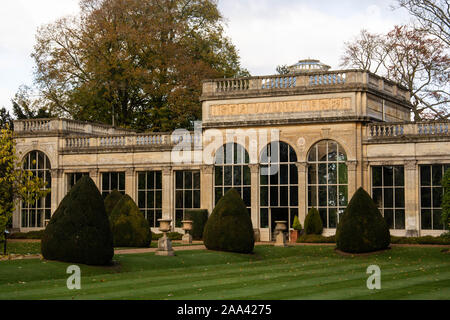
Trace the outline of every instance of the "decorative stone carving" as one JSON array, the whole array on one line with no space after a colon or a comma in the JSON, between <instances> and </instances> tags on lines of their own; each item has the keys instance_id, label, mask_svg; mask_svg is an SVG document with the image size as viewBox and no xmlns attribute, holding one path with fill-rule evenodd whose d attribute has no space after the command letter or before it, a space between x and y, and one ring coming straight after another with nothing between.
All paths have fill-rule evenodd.
<instances>
[{"instance_id":1,"label":"decorative stone carving","mask_svg":"<svg viewBox=\"0 0 450 320\"><path fill-rule=\"evenodd\" d=\"M349 171L356 171L357 166L358 162L359 161L354 160L350 160L346 162L347 167Z\"/></svg>"},{"instance_id":2,"label":"decorative stone carving","mask_svg":"<svg viewBox=\"0 0 450 320\"><path fill-rule=\"evenodd\" d=\"M61 169L55 168L57 169L51 169L51 174L52 178L60 178L62 176L63 172L63 170Z\"/></svg>"},{"instance_id":3,"label":"decorative stone carving","mask_svg":"<svg viewBox=\"0 0 450 320\"><path fill-rule=\"evenodd\" d=\"M405 160L404 162L404 166L406 170L416 170L416 166L417 162L416 160Z\"/></svg>"},{"instance_id":4,"label":"decorative stone carving","mask_svg":"<svg viewBox=\"0 0 450 320\"><path fill-rule=\"evenodd\" d=\"M213 174L214 166L215 165L203 165L202 167L202 171L206 174Z\"/></svg>"},{"instance_id":5,"label":"decorative stone carving","mask_svg":"<svg viewBox=\"0 0 450 320\"><path fill-rule=\"evenodd\" d=\"M97 168L95 169L90 169L89 171L89 175L92 179L97 178L99 174L99 170Z\"/></svg>"},{"instance_id":6,"label":"decorative stone carving","mask_svg":"<svg viewBox=\"0 0 450 320\"><path fill-rule=\"evenodd\" d=\"M133 175L135 171L136 170L132 167L129 167L125 169L125 172L127 176Z\"/></svg>"},{"instance_id":7,"label":"decorative stone carving","mask_svg":"<svg viewBox=\"0 0 450 320\"><path fill-rule=\"evenodd\" d=\"M171 241L167 236L167 231L168 233L171 229L171 219L157 219L160 223L159 231L163 232L163 237L159 239L158 244L158 248L156 252L155 251L155 255L168 256L175 256Z\"/></svg>"},{"instance_id":8,"label":"decorative stone carving","mask_svg":"<svg viewBox=\"0 0 450 320\"><path fill-rule=\"evenodd\" d=\"M308 166L307 162L296 162L296 165L299 173L305 173L307 169L307 165Z\"/></svg>"},{"instance_id":9,"label":"decorative stone carving","mask_svg":"<svg viewBox=\"0 0 450 320\"><path fill-rule=\"evenodd\" d=\"M169 166L166 166L162 168L162 174L165 175L170 175L172 170L173 169Z\"/></svg>"},{"instance_id":10,"label":"decorative stone carving","mask_svg":"<svg viewBox=\"0 0 450 320\"><path fill-rule=\"evenodd\" d=\"M250 169L251 174L252 173L259 173L259 169L260 165L258 164L250 164L248 165Z\"/></svg>"},{"instance_id":11,"label":"decorative stone carving","mask_svg":"<svg viewBox=\"0 0 450 320\"><path fill-rule=\"evenodd\" d=\"M281 247L285 247L287 246L286 241L286 236L285 232L287 229L287 221L275 221L276 225L275 229L277 234L276 235L276 241L274 245L275 246Z\"/></svg>"}]
</instances>

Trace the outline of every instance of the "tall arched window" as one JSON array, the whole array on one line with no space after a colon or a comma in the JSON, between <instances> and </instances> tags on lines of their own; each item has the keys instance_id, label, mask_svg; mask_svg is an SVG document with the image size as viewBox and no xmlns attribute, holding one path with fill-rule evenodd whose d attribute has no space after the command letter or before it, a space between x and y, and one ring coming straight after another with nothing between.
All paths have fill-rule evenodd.
<instances>
[{"instance_id":1,"label":"tall arched window","mask_svg":"<svg viewBox=\"0 0 450 320\"><path fill-rule=\"evenodd\" d=\"M293 217L298 214L298 170L296 165L297 157L293 148L286 143L277 141L269 143L262 151L260 157L260 228L270 228L272 236L275 228L275 221L281 220L288 222L288 226L292 227Z\"/></svg>"},{"instance_id":2,"label":"tall arched window","mask_svg":"<svg viewBox=\"0 0 450 320\"><path fill-rule=\"evenodd\" d=\"M45 227L45 220L50 220L51 216L51 191L46 196L41 198L30 204L24 201L22 202L21 211L21 227L26 228L40 228ZM51 166L48 157L42 152L36 150L30 152L24 157L23 168L32 172L36 176L40 178L46 182L45 190L51 188Z\"/></svg>"},{"instance_id":3,"label":"tall arched window","mask_svg":"<svg viewBox=\"0 0 450 320\"><path fill-rule=\"evenodd\" d=\"M343 148L336 142L332 140L323 140L314 145L311 149L308 155L308 210L313 207L318 208L323 224L324 228L336 228L339 221L339 217L344 211L348 201L348 184L347 167L346 163L347 157Z\"/></svg>"},{"instance_id":4,"label":"tall arched window","mask_svg":"<svg viewBox=\"0 0 450 320\"><path fill-rule=\"evenodd\" d=\"M229 189L233 188L238 191L247 207L250 215L251 197L251 178L250 169L248 165L249 161L249 156L245 148L238 144L234 143L229 143L224 145L216 151L214 173L215 179L214 198L215 200L215 205L220 199Z\"/></svg>"}]
</instances>

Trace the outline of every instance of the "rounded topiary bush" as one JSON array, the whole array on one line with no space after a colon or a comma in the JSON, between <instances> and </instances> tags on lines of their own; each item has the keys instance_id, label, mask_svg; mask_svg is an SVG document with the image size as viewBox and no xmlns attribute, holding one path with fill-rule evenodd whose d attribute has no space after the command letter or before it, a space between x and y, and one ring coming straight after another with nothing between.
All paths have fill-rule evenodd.
<instances>
[{"instance_id":1,"label":"rounded topiary bush","mask_svg":"<svg viewBox=\"0 0 450 320\"><path fill-rule=\"evenodd\" d=\"M323 225L322 220L318 211L316 208L311 208L308 212L304 222L304 226L305 234L314 234L321 235L323 231Z\"/></svg>"},{"instance_id":2,"label":"rounded topiary bush","mask_svg":"<svg viewBox=\"0 0 450 320\"><path fill-rule=\"evenodd\" d=\"M354 253L359 253L370 252L385 249L390 245L390 236L389 229L385 221L373 200L363 188L359 188L353 196L339 222L336 232L336 244L338 249L345 252Z\"/></svg>"},{"instance_id":3,"label":"rounded topiary bush","mask_svg":"<svg viewBox=\"0 0 450 320\"><path fill-rule=\"evenodd\" d=\"M203 234L203 240L206 248L212 250L237 252L240 253L252 253L254 246L254 233L251 219L245 204L238 193L235 189L230 189L219 201L208 219L205 226Z\"/></svg>"},{"instance_id":4,"label":"rounded topiary bush","mask_svg":"<svg viewBox=\"0 0 450 320\"><path fill-rule=\"evenodd\" d=\"M108 216L110 216L114 208L118 202L122 199L123 195L122 193L115 189L104 199L105 210Z\"/></svg>"},{"instance_id":5,"label":"rounded topiary bush","mask_svg":"<svg viewBox=\"0 0 450 320\"><path fill-rule=\"evenodd\" d=\"M152 236L150 229L149 223L136 205L132 198L127 195L123 195L112 211L111 215L109 216L111 229L113 234L114 244L115 247L149 247L151 242Z\"/></svg>"},{"instance_id":6,"label":"rounded topiary bush","mask_svg":"<svg viewBox=\"0 0 450 320\"><path fill-rule=\"evenodd\" d=\"M41 249L44 259L87 264L90 265L104 265L110 263L114 253L112 236L102 197L95 184L88 176L84 176L69 192L64 198L53 215L43 234L41 242Z\"/></svg>"}]
</instances>

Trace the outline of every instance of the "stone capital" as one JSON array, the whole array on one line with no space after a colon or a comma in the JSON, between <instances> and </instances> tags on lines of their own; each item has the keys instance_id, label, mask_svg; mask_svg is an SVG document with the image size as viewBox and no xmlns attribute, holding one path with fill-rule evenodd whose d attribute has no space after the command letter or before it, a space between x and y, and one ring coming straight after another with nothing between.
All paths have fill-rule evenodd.
<instances>
[{"instance_id":1,"label":"stone capital","mask_svg":"<svg viewBox=\"0 0 450 320\"><path fill-rule=\"evenodd\" d=\"M131 167L129 167L125 169L126 176L127 175L133 175L135 171L135 168Z\"/></svg>"},{"instance_id":2,"label":"stone capital","mask_svg":"<svg viewBox=\"0 0 450 320\"><path fill-rule=\"evenodd\" d=\"M404 166L406 170L416 170L416 166L417 162L416 160L405 160L404 162Z\"/></svg>"},{"instance_id":3,"label":"stone capital","mask_svg":"<svg viewBox=\"0 0 450 320\"><path fill-rule=\"evenodd\" d=\"M349 171L356 171L357 166L358 162L359 161L354 160L350 160L346 162L347 167Z\"/></svg>"},{"instance_id":4,"label":"stone capital","mask_svg":"<svg viewBox=\"0 0 450 320\"><path fill-rule=\"evenodd\" d=\"M99 170L97 169L90 169L89 172L89 176L92 178L98 177L99 173Z\"/></svg>"},{"instance_id":5,"label":"stone capital","mask_svg":"<svg viewBox=\"0 0 450 320\"><path fill-rule=\"evenodd\" d=\"M208 174L213 174L214 166L215 165L204 165L200 168L202 168L203 173Z\"/></svg>"},{"instance_id":6,"label":"stone capital","mask_svg":"<svg viewBox=\"0 0 450 320\"><path fill-rule=\"evenodd\" d=\"M162 174L165 175L170 175L172 171L172 168L169 166L164 166L166 167L162 167Z\"/></svg>"},{"instance_id":7,"label":"stone capital","mask_svg":"<svg viewBox=\"0 0 450 320\"><path fill-rule=\"evenodd\" d=\"M251 174L252 173L259 173L259 169L260 165L258 164L250 164L248 165L250 169Z\"/></svg>"},{"instance_id":8,"label":"stone capital","mask_svg":"<svg viewBox=\"0 0 450 320\"><path fill-rule=\"evenodd\" d=\"M296 162L295 164L297 167L299 173L305 173L307 169L308 164L306 163L308 162Z\"/></svg>"},{"instance_id":9,"label":"stone capital","mask_svg":"<svg viewBox=\"0 0 450 320\"><path fill-rule=\"evenodd\" d=\"M59 178L61 177L63 173L63 169L59 169L57 168L55 169L51 169L51 174L53 178Z\"/></svg>"}]
</instances>

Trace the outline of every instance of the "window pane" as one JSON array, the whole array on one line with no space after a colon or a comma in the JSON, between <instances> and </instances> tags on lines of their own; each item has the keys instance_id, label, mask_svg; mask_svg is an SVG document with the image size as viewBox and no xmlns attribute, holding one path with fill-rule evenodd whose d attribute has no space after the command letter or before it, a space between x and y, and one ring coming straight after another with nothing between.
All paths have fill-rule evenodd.
<instances>
[{"instance_id":1,"label":"window pane","mask_svg":"<svg viewBox=\"0 0 450 320\"><path fill-rule=\"evenodd\" d=\"M251 175L250 168L248 166L244 166L243 168L244 170L243 175L244 179L243 184L246 185L251 185Z\"/></svg>"},{"instance_id":2,"label":"window pane","mask_svg":"<svg viewBox=\"0 0 450 320\"><path fill-rule=\"evenodd\" d=\"M443 212L439 209L433 209L433 229L437 230L442 229L443 229L443 226L441 222L441 212Z\"/></svg>"},{"instance_id":3,"label":"window pane","mask_svg":"<svg viewBox=\"0 0 450 320\"><path fill-rule=\"evenodd\" d=\"M118 174L119 178L119 189L120 191L124 191L125 189L125 174L126 173L122 172Z\"/></svg>"},{"instance_id":4,"label":"window pane","mask_svg":"<svg viewBox=\"0 0 450 320\"><path fill-rule=\"evenodd\" d=\"M395 167L394 167L395 185L396 186L404 186L404 167L402 166L397 166Z\"/></svg>"},{"instance_id":5,"label":"window pane","mask_svg":"<svg viewBox=\"0 0 450 320\"><path fill-rule=\"evenodd\" d=\"M280 152L280 162L288 162L289 160L289 147L286 143L280 142L280 148L279 146Z\"/></svg>"},{"instance_id":6,"label":"window pane","mask_svg":"<svg viewBox=\"0 0 450 320\"><path fill-rule=\"evenodd\" d=\"M317 184L317 169L316 164L312 164L308 166L308 183L311 184Z\"/></svg>"},{"instance_id":7,"label":"window pane","mask_svg":"<svg viewBox=\"0 0 450 320\"><path fill-rule=\"evenodd\" d=\"M393 189L391 188L384 188L384 208L393 208Z\"/></svg>"},{"instance_id":8,"label":"window pane","mask_svg":"<svg viewBox=\"0 0 450 320\"><path fill-rule=\"evenodd\" d=\"M216 186L220 186L222 185L223 173L223 167L219 166L216 166L214 172L215 170L215 184Z\"/></svg>"},{"instance_id":9,"label":"window pane","mask_svg":"<svg viewBox=\"0 0 450 320\"><path fill-rule=\"evenodd\" d=\"M329 186L328 189L328 206L330 206L334 207L338 205L337 202L337 186Z\"/></svg>"},{"instance_id":10,"label":"window pane","mask_svg":"<svg viewBox=\"0 0 450 320\"><path fill-rule=\"evenodd\" d=\"M330 208L329 211L329 228L336 228L337 224L337 209L335 208Z\"/></svg>"},{"instance_id":11,"label":"window pane","mask_svg":"<svg viewBox=\"0 0 450 320\"><path fill-rule=\"evenodd\" d=\"M289 170L289 166L287 165L280 165L279 170L280 168L280 184L286 185L288 184Z\"/></svg>"},{"instance_id":12,"label":"window pane","mask_svg":"<svg viewBox=\"0 0 450 320\"><path fill-rule=\"evenodd\" d=\"M432 200L433 206L434 208L438 208L441 207L442 202L442 198L443 194L442 187L433 187L432 190Z\"/></svg>"},{"instance_id":13,"label":"window pane","mask_svg":"<svg viewBox=\"0 0 450 320\"><path fill-rule=\"evenodd\" d=\"M432 182L433 186L439 186L441 185L442 175L442 165L433 165L432 168Z\"/></svg>"},{"instance_id":14,"label":"window pane","mask_svg":"<svg viewBox=\"0 0 450 320\"><path fill-rule=\"evenodd\" d=\"M138 194L138 207L141 208L146 208L145 203L145 192L143 191L139 191Z\"/></svg>"},{"instance_id":15,"label":"window pane","mask_svg":"<svg viewBox=\"0 0 450 320\"><path fill-rule=\"evenodd\" d=\"M223 194L222 193L222 188L220 187L216 187L215 190L215 205L217 205L218 201L219 201Z\"/></svg>"},{"instance_id":16,"label":"window pane","mask_svg":"<svg viewBox=\"0 0 450 320\"><path fill-rule=\"evenodd\" d=\"M428 230L431 229L432 225L431 220L431 210L429 209L422 209L421 212L421 228L424 229Z\"/></svg>"},{"instance_id":17,"label":"window pane","mask_svg":"<svg viewBox=\"0 0 450 320\"><path fill-rule=\"evenodd\" d=\"M382 186L382 167L372 167L372 185L375 186Z\"/></svg>"},{"instance_id":18,"label":"window pane","mask_svg":"<svg viewBox=\"0 0 450 320\"><path fill-rule=\"evenodd\" d=\"M383 185L386 186L393 186L393 167L391 166L384 166L383 169Z\"/></svg>"},{"instance_id":19,"label":"window pane","mask_svg":"<svg viewBox=\"0 0 450 320\"><path fill-rule=\"evenodd\" d=\"M395 229L404 229L405 227L405 215L404 210L395 210Z\"/></svg>"},{"instance_id":20,"label":"window pane","mask_svg":"<svg viewBox=\"0 0 450 320\"><path fill-rule=\"evenodd\" d=\"M339 206L347 206L348 202L348 187L346 186L339 186L339 195L338 193L339 201Z\"/></svg>"},{"instance_id":21,"label":"window pane","mask_svg":"<svg viewBox=\"0 0 450 320\"><path fill-rule=\"evenodd\" d=\"M404 208L404 189L402 188L395 188L395 207L398 208Z\"/></svg>"},{"instance_id":22,"label":"window pane","mask_svg":"<svg viewBox=\"0 0 450 320\"><path fill-rule=\"evenodd\" d=\"M277 185L278 183L278 178L279 168L280 170L279 165L272 165L271 169L271 174L269 180L270 178L270 184L273 185Z\"/></svg>"},{"instance_id":23,"label":"window pane","mask_svg":"<svg viewBox=\"0 0 450 320\"><path fill-rule=\"evenodd\" d=\"M233 169L233 185L241 185L241 166L234 166Z\"/></svg>"},{"instance_id":24,"label":"window pane","mask_svg":"<svg viewBox=\"0 0 450 320\"><path fill-rule=\"evenodd\" d=\"M160 191L156 191L155 194L155 208L162 208L162 192Z\"/></svg>"},{"instance_id":25,"label":"window pane","mask_svg":"<svg viewBox=\"0 0 450 320\"><path fill-rule=\"evenodd\" d=\"M224 169L224 185L227 186L231 186L232 184L232 166L225 166Z\"/></svg>"},{"instance_id":26,"label":"window pane","mask_svg":"<svg viewBox=\"0 0 450 320\"><path fill-rule=\"evenodd\" d=\"M328 220L327 215L327 209L325 208L319 208L319 214L321 218L322 222L324 228L328 228L328 223L327 225Z\"/></svg>"},{"instance_id":27,"label":"window pane","mask_svg":"<svg viewBox=\"0 0 450 320\"><path fill-rule=\"evenodd\" d=\"M155 172L153 171L149 171L151 172L147 172L147 189L155 189Z\"/></svg>"},{"instance_id":28,"label":"window pane","mask_svg":"<svg viewBox=\"0 0 450 320\"><path fill-rule=\"evenodd\" d=\"M119 190L119 184L118 173L111 173L110 176L110 190L115 190L115 189Z\"/></svg>"},{"instance_id":29,"label":"window pane","mask_svg":"<svg viewBox=\"0 0 450 320\"><path fill-rule=\"evenodd\" d=\"M139 173L138 174L138 189L143 190L141 189L145 189L145 185L146 183L145 179L146 177L145 173L141 172Z\"/></svg>"},{"instance_id":30,"label":"window pane","mask_svg":"<svg viewBox=\"0 0 450 320\"><path fill-rule=\"evenodd\" d=\"M308 161L313 162L317 161L317 157L316 155L317 149L317 145L315 145L310 151L308 157Z\"/></svg>"},{"instance_id":31,"label":"window pane","mask_svg":"<svg viewBox=\"0 0 450 320\"><path fill-rule=\"evenodd\" d=\"M161 171L156 171L155 174L155 185L156 183L155 188L158 189L162 189L162 175Z\"/></svg>"},{"instance_id":32,"label":"window pane","mask_svg":"<svg viewBox=\"0 0 450 320\"><path fill-rule=\"evenodd\" d=\"M102 190L110 190L109 187L110 186L109 181L109 174L107 173L102 173Z\"/></svg>"},{"instance_id":33,"label":"window pane","mask_svg":"<svg viewBox=\"0 0 450 320\"><path fill-rule=\"evenodd\" d=\"M276 187L270 187L270 205L273 206L278 206L278 187L274 186Z\"/></svg>"},{"instance_id":34,"label":"window pane","mask_svg":"<svg viewBox=\"0 0 450 320\"><path fill-rule=\"evenodd\" d=\"M263 228L268 228L268 209L266 208L261 208L260 211L260 227Z\"/></svg>"},{"instance_id":35,"label":"window pane","mask_svg":"<svg viewBox=\"0 0 450 320\"><path fill-rule=\"evenodd\" d=\"M422 187L421 190L421 206L425 208L430 208L431 206L431 188L429 187Z\"/></svg>"},{"instance_id":36,"label":"window pane","mask_svg":"<svg viewBox=\"0 0 450 320\"><path fill-rule=\"evenodd\" d=\"M289 194L288 187L286 186L281 186L280 189L280 206L289 206Z\"/></svg>"},{"instance_id":37,"label":"window pane","mask_svg":"<svg viewBox=\"0 0 450 320\"><path fill-rule=\"evenodd\" d=\"M182 225L181 221L183 220L183 210L176 210L176 221L175 226L177 227L181 227Z\"/></svg>"},{"instance_id":38,"label":"window pane","mask_svg":"<svg viewBox=\"0 0 450 320\"><path fill-rule=\"evenodd\" d=\"M338 171L339 169L338 175L339 175L338 179L338 183L341 184L347 184L348 182L347 165L344 163L339 163L338 166Z\"/></svg>"},{"instance_id":39,"label":"window pane","mask_svg":"<svg viewBox=\"0 0 450 320\"><path fill-rule=\"evenodd\" d=\"M179 190L180 191L176 191L176 208L183 208L183 191Z\"/></svg>"},{"instance_id":40,"label":"window pane","mask_svg":"<svg viewBox=\"0 0 450 320\"><path fill-rule=\"evenodd\" d=\"M263 206L268 206L268 187L261 187L260 190L260 205Z\"/></svg>"},{"instance_id":41,"label":"window pane","mask_svg":"<svg viewBox=\"0 0 450 320\"><path fill-rule=\"evenodd\" d=\"M319 186L319 196L318 194L319 200L319 206L326 206L327 204L327 187L325 186Z\"/></svg>"},{"instance_id":42,"label":"window pane","mask_svg":"<svg viewBox=\"0 0 450 320\"><path fill-rule=\"evenodd\" d=\"M297 157L295 151L292 147L289 146L289 161L292 162L297 162Z\"/></svg>"},{"instance_id":43,"label":"window pane","mask_svg":"<svg viewBox=\"0 0 450 320\"><path fill-rule=\"evenodd\" d=\"M260 169L260 184L263 185L267 185L268 183L268 177L267 173L268 171L268 167L266 166L261 166Z\"/></svg>"},{"instance_id":44,"label":"window pane","mask_svg":"<svg viewBox=\"0 0 450 320\"><path fill-rule=\"evenodd\" d=\"M293 206L297 206L298 204L298 187L290 187L290 205Z\"/></svg>"},{"instance_id":45,"label":"window pane","mask_svg":"<svg viewBox=\"0 0 450 320\"><path fill-rule=\"evenodd\" d=\"M194 193L194 208L200 208L200 190L195 190Z\"/></svg>"},{"instance_id":46,"label":"window pane","mask_svg":"<svg viewBox=\"0 0 450 320\"><path fill-rule=\"evenodd\" d=\"M185 177L184 182L184 188L187 189L192 189L193 184L192 183L192 172L188 171L185 171L184 174Z\"/></svg>"},{"instance_id":47,"label":"window pane","mask_svg":"<svg viewBox=\"0 0 450 320\"><path fill-rule=\"evenodd\" d=\"M193 177L194 185L194 189L200 189L200 173L201 172L198 171L194 172Z\"/></svg>"},{"instance_id":48,"label":"window pane","mask_svg":"<svg viewBox=\"0 0 450 320\"><path fill-rule=\"evenodd\" d=\"M321 184L326 184L327 182L327 174L326 169L327 171L327 165L325 164L320 163L318 166L318 183Z\"/></svg>"},{"instance_id":49,"label":"window pane","mask_svg":"<svg viewBox=\"0 0 450 320\"><path fill-rule=\"evenodd\" d=\"M326 141L322 141L317 144L318 157L317 161L324 162L326 161L327 149L327 143Z\"/></svg>"},{"instance_id":50,"label":"window pane","mask_svg":"<svg viewBox=\"0 0 450 320\"><path fill-rule=\"evenodd\" d=\"M420 167L420 176L421 186L430 186L431 184L431 166L425 165Z\"/></svg>"},{"instance_id":51,"label":"window pane","mask_svg":"<svg viewBox=\"0 0 450 320\"><path fill-rule=\"evenodd\" d=\"M328 144L328 161L337 161L337 144L335 142L329 141Z\"/></svg>"},{"instance_id":52,"label":"window pane","mask_svg":"<svg viewBox=\"0 0 450 320\"><path fill-rule=\"evenodd\" d=\"M249 187L244 187L243 190L243 198L244 202L248 208L249 207L251 206L251 188Z\"/></svg>"},{"instance_id":53,"label":"window pane","mask_svg":"<svg viewBox=\"0 0 450 320\"><path fill-rule=\"evenodd\" d=\"M184 194L185 200L184 198L185 203L184 206L185 204L184 208L192 208L192 191L190 190L186 190L185 192L184 190Z\"/></svg>"},{"instance_id":54,"label":"window pane","mask_svg":"<svg viewBox=\"0 0 450 320\"><path fill-rule=\"evenodd\" d=\"M176 184L176 188L178 189L182 189L183 187L183 171L176 171L175 174Z\"/></svg>"},{"instance_id":55,"label":"window pane","mask_svg":"<svg viewBox=\"0 0 450 320\"><path fill-rule=\"evenodd\" d=\"M394 223L393 210L389 209L385 209L384 212L384 218L390 230L394 228Z\"/></svg>"},{"instance_id":56,"label":"window pane","mask_svg":"<svg viewBox=\"0 0 450 320\"><path fill-rule=\"evenodd\" d=\"M295 164L291 164L289 167L290 182L291 186L293 184L298 184L298 170L296 165Z\"/></svg>"},{"instance_id":57,"label":"window pane","mask_svg":"<svg viewBox=\"0 0 450 320\"><path fill-rule=\"evenodd\" d=\"M155 206L155 193L152 191L148 191L146 192L147 194L147 208L154 208Z\"/></svg>"},{"instance_id":58,"label":"window pane","mask_svg":"<svg viewBox=\"0 0 450 320\"><path fill-rule=\"evenodd\" d=\"M309 186L308 189L308 206L312 207L313 206L317 207L317 190L315 186Z\"/></svg>"}]
</instances>

